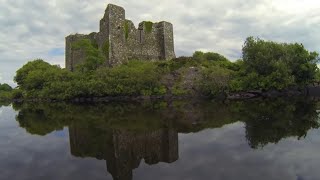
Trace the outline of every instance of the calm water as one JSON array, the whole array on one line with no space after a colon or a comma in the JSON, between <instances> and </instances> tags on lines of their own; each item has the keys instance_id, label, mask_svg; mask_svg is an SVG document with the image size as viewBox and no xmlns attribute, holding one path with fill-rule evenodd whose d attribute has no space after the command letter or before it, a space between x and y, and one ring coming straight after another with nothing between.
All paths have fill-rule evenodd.
<instances>
[{"instance_id":1,"label":"calm water","mask_svg":"<svg viewBox=\"0 0 320 180\"><path fill-rule=\"evenodd\" d=\"M113 180L154 180L237 179L243 180L254 179L284 179L303 180L320 179L320 142L319 117L320 103L311 100L273 99L274 100L220 103L208 102L187 102L125 103L118 103L87 105L49 104L16 104L12 105L2 104L0 108L0 179L18 180L57 180L68 179L85 180L90 179Z\"/></svg>"}]
</instances>

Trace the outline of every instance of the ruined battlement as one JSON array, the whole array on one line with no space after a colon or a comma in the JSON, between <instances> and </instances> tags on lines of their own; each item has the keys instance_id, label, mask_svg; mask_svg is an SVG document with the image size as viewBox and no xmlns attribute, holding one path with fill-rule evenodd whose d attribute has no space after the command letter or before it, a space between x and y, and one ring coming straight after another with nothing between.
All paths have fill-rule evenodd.
<instances>
[{"instance_id":1,"label":"ruined battlement","mask_svg":"<svg viewBox=\"0 0 320 180\"><path fill-rule=\"evenodd\" d=\"M174 47L173 26L171 23L163 21L162 22L154 23L147 21L140 22L137 29L132 21L125 18L125 12L124 8L115 5L109 4L106 9L104 16L100 21L100 29L98 33L92 33L88 35L84 35L80 34L70 35L66 37L66 68L72 71L75 67L77 65L85 61L85 52L81 49L76 49L72 48L72 44L82 39L89 39L92 43L97 45L97 48L103 52L106 64L112 66L119 64L121 64L133 59L154 61L161 60L169 60L175 58Z\"/></svg>"}]
</instances>

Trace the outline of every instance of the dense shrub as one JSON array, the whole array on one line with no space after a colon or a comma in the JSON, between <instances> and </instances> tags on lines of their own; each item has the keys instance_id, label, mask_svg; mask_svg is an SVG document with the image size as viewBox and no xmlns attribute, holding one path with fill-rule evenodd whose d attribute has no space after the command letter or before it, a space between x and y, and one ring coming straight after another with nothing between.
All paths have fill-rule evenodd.
<instances>
[{"instance_id":1,"label":"dense shrub","mask_svg":"<svg viewBox=\"0 0 320 180\"><path fill-rule=\"evenodd\" d=\"M227 91L228 91L231 78L232 78L232 71L228 69L220 67L221 66L209 66L211 67L202 69L201 74L201 78L199 82L199 86L201 91L203 95L212 96L218 95L219 93L223 93Z\"/></svg>"},{"instance_id":2,"label":"dense shrub","mask_svg":"<svg viewBox=\"0 0 320 180\"><path fill-rule=\"evenodd\" d=\"M0 83L0 91L8 91L6 92L11 91L12 91L13 88L9 85L5 83L3 84Z\"/></svg>"},{"instance_id":3,"label":"dense shrub","mask_svg":"<svg viewBox=\"0 0 320 180\"><path fill-rule=\"evenodd\" d=\"M133 61L129 63L119 66L113 68L103 67L98 68L96 71L84 73L82 72L70 72L64 69L62 69L56 66L50 65L41 60L36 60L28 63L19 70L18 71L15 79L26 98L59 99L57 100L69 99L77 97L96 97L122 95L157 95L165 93L165 87L160 84L159 80L161 76L161 72L156 64L151 62ZM31 67L38 67L36 68L29 68Z\"/></svg>"},{"instance_id":4,"label":"dense shrub","mask_svg":"<svg viewBox=\"0 0 320 180\"><path fill-rule=\"evenodd\" d=\"M239 70L237 75L231 84L232 90L237 90L260 89L265 90L276 89L280 90L292 86L303 87L315 80L318 69L316 64L319 60L318 54L315 52L310 52L305 49L302 44L292 43L294 44L278 43L270 41L266 41L256 38L248 37L243 47L243 63L240 64L241 68Z\"/></svg>"}]
</instances>

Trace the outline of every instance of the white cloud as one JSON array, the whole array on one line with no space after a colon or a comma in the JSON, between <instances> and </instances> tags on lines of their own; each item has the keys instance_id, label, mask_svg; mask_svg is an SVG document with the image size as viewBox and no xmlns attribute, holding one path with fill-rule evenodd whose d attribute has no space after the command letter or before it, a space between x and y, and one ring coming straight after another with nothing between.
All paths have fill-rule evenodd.
<instances>
[{"instance_id":1,"label":"white cloud","mask_svg":"<svg viewBox=\"0 0 320 180\"><path fill-rule=\"evenodd\" d=\"M126 17L136 24L144 20L158 21L165 20L173 23L175 36L175 49L177 55L191 55L196 49L214 51L222 54L233 60L240 58L242 44L247 36L257 36L270 40L292 42L302 42L309 50L318 50L320 46L320 35L317 31L320 27L320 20L319 1L303 1L293 0L289 3L285 0L250 0L246 1L228 0L221 1L215 0L194 1L188 0L160 0L150 1L142 0L138 1L116 0L105 1L101 0L89 0L85 1L71 0L50 0L46 1L26 0L0 0L0 27L0 72L8 74L2 79L7 81L12 79L16 70L29 60L37 58L42 58L54 64L64 65L64 56L51 54L53 49L64 49L64 37L72 33L88 33L99 30L99 22L108 3L118 4L126 9Z\"/></svg>"}]
</instances>

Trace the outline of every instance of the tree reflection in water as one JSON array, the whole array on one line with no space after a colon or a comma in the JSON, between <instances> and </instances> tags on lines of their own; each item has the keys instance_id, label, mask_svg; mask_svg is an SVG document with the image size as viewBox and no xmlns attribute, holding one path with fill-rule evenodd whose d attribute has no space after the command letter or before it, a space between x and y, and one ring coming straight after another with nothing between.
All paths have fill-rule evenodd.
<instances>
[{"instance_id":1,"label":"tree reflection in water","mask_svg":"<svg viewBox=\"0 0 320 180\"><path fill-rule=\"evenodd\" d=\"M251 148L263 148L266 144L279 142L282 138L293 137L303 138L311 128L319 128L317 105L316 101L297 99L292 100L284 99L272 99L268 100L238 101L225 103L213 102L186 102L182 101L168 102L126 103L118 103L83 105L75 105L62 103L50 104L15 104L14 108L19 111L16 118L21 127L25 128L30 134L45 135L68 126L70 140L71 154L77 157L91 157L106 161L108 170L112 175L114 179L132 179L132 170L138 167L142 159L148 164L152 165L161 162L172 163L178 159L178 133L184 133L197 132L208 128L213 129L239 121L245 123L246 138Z\"/></svg>"}]
</instances>

